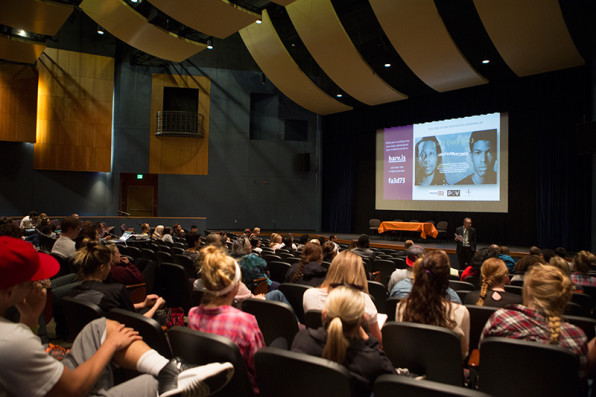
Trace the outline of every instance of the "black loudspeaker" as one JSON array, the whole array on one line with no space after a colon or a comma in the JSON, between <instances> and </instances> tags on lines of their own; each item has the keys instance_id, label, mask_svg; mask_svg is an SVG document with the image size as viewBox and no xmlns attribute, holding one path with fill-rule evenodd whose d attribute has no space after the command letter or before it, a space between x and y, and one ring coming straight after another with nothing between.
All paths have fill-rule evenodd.
<instances>
[{"instance_id":1,"label":"black loudspeaker","mask_svg":"<svg viewBox=\"0 0 596 397\"><path fill-rule=\"evenodd\" d=\"M297 154L295 161L295 170L298 172L309 172L310 170L310 153L306 152L307 153L301 153Z\"/></svg>"},{"instance_id":2,"label":"black loudspeaker","mask_svg":"<svg viewBox=\"0 0 596 397\"><path fill-rule=\"evenodd\" d=\"M576 126L577 140L578 154L596 154L596 121L587 122L579 123Z\"/></svg>"}]
</instances>

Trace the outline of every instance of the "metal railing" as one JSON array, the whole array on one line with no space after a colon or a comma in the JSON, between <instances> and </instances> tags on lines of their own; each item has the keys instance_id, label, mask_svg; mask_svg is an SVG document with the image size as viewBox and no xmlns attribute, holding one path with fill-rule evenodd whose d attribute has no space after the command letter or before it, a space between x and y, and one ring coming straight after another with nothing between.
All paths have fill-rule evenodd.
<instances>
[{"instance_id":1,"label":"metal railing","mask_svg":"<svg viewBox=\"0 0 596 397\"><path fill-rule=\"evenodd\" d=\"M188 136L203 137L204 133L204 116L195 112L181 111L158 111L156 116L157 118L157 124L156 135Z\"/></svg>"}]
</instances>

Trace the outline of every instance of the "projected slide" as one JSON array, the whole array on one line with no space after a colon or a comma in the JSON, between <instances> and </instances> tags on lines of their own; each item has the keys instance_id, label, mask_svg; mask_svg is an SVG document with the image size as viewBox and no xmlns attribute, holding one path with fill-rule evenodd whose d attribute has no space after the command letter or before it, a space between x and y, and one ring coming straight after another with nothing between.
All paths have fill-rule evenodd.
<instances>
[{"instance_id":1,"label":"projected slide","mask_svg":"<svg viewBox=\"0 0 596 397\"><path fill-rule=\"evenodd\" d=\"M506 116L498 113L389 128L377 133L377 209L425 209L437 211L467 211L474 210L498 212L507 212L507 172L506 168L507 154L507 139ZM493 205L475 208L471 202L480 202ZM468 202L466 207L447 204Z\"/></svg>"}]
</instances>

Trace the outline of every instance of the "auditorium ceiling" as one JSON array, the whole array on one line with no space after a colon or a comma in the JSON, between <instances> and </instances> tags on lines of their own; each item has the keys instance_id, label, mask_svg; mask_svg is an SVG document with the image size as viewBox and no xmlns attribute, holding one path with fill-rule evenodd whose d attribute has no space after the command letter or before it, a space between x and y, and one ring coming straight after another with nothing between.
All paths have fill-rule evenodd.
<instances>
[{"instance_id":1,"label":"auditorium ceiling","mask_svg":"<svg viewBox=\"0 0 596 397\"><path fill-rule=\"evenodd\" d=\"M0 59L21 63L34 63L72 14L83 13L90 22L150 59L179 63L238 34L262 72L288 97L305 108L322 115L470 87L518 79L528 76L592 64L595 44L595 6L592 0L239 0L71 0L52 1L32 0L6 0L0 16Z\"/></svg>"}]
</instances>

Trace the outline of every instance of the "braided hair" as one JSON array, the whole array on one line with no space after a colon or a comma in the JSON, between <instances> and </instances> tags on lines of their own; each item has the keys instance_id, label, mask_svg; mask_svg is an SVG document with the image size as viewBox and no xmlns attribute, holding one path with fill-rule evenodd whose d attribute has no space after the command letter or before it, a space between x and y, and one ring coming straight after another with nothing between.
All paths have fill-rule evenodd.
<instances>
[{"instance_id":1,"label":"braided hair","mask_svg":"<svg viewBox=\"0 0 596 397\"><path fill-rule=\"evenodd\" d=\"M482 280L479 297L476 303L479 306L483 306L488 293L488 290L495 286L503 282L508 275L508 270L505 264L502 260L495 258L488 259L482 264L481 269Z\"/></svg>"},{"instance_id":2,"label":"braided hair","mask_svg":"<svg viewBox=\"0 0 596 397\"><path fill-rule=\"evenodd\" d=\"M289 282L293 283L302 278L305 265L311 262L322 262L322 250L321 246L310 242L304 246L301 257L301 261L296 272Z\"/></svg>"}]
</instances>

